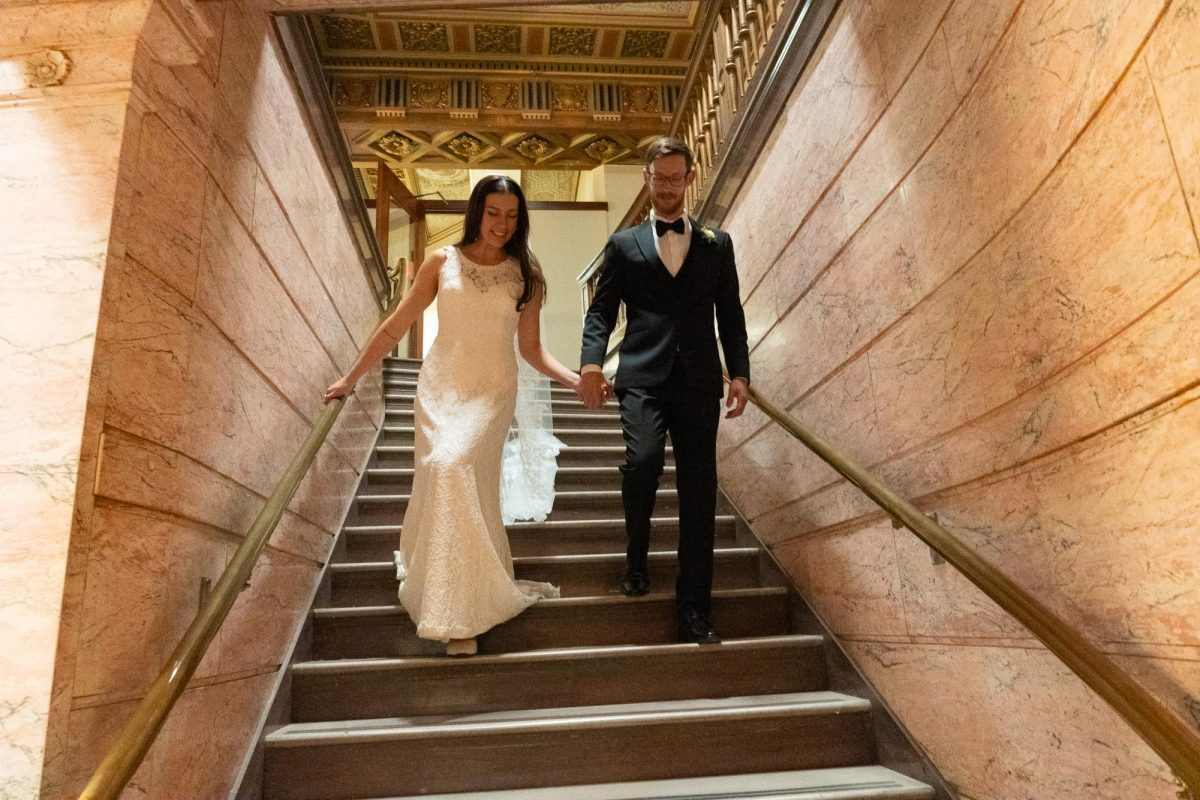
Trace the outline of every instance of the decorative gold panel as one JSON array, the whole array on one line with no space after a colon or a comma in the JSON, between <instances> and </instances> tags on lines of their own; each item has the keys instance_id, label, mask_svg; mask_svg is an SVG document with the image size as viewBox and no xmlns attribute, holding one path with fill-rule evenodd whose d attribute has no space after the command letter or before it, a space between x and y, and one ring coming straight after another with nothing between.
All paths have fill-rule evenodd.
<instances>
[{"instance_id":1,"label":"decorative gold panel","mask_svg":"<svg viewBox=\"0 0 1200 800\"><path fill-rule=\"evenodd\" d=\"M391 131L372 143L371 147L400 160L405 159L419 148L418 142L396 131Z\"/></svg>"},{"instance_id":2,"label":"decorative gold panel","mask_svg":"<svg viewBox=\"0 0 1200 800\"><path fill-rule=\"evenodd\" d=\"M368 20L343 17L324 16L320 18L326 44L330 49L361 50L376 50L373 31Z\"/></svg>"},{"instance_id":3,"label":"decorative gold panel","mask_svg":"<svg viewBox=\"0 0 1200 800\"><path fill-rule=\"evenodd\" d=\"M478 138L468 133L464 132L455 137L447 143L446 148L454 154L467 159L474 158L483 153L486 148L486 144Z\"/></svg>"},{"instance_id":4,"label":"decorative gold panel","mask_svg":"<svg viewBox=\"0 0 1200 800\"><path fill-rule=\"evenodd\" d=\"M621 145L612 139L607 137L599 137L590 143L584 148L584 152L591 158L599 162L610 160L620 154L622 149Z\"/></svg>"},{"instance_id":5,"label":"decorative gold panel","mask_svg":"<svg viewBox=\"0 0 1200 800\"><path fill-rule=\"evenodd\" d=\"M539 160L552 152L555 146L546 139L537 135L532 135L518 142L514 149L521 155L533 161Z\"/></svg>"},{"instance_id":6,"label":"decorative gold panel","mask_svg":"<svg viewBox=\"0 0 1200 800\"><path fill-rule=\"evenodd\" d=\"M548 54L554 56L590 56L594 53L597 34L597 29L593 28L571 27L563 27L551 26L550 31Z\"/></svg>"},{"instance_id":7,"label":"decorative gold panel","mask_svg":"<svg viewBox=\"0 0 1200 800\"><path fill-rule=\"evenodd\" d=\"M516 54L521 53L521 27L516 25L484 24L476 24L474 27L475 51L479 53L493 53Z\"/></svg>"},{"instance_id":8,"label":"decorative gold panel","mask_svg":"<svg viewBox=\"0 0 1200 800\"><path fill-rule=\"evenodd\" d=\"M408 22L400 22L398 27L403 48L408 51L449 52L449 42L446 25L441 23Z\"/></svg>"},{"instance_id":9,"label":"decorative gold panel","mask_svg":"<svg viewBox=\"0 0 1200 800\"><path fill-rule=\"evenodd\" d=\"M338 78L335 84L334 93L334 103L340 107L368 107L374 105L376 84L374 79L366 78Z\"/></svg>"},{"instance_id":10,"label":"decorative gold panel","mask_svg":"<svg viewBox=\"0 0 1200 800\"><path fill-rule=\"evenodd\" d=\"M448 81L412 81L409 88L409 105L413 108L444 109L449 106L449 99L450 85Z\"/></svg>"},{"instance_id":11,"label":"decorative gold panel","mask_svg":"<svg viewBox=\"0 0 1200 800\"><path fill-rule=\"evenodd\" d=\"M587 110L589 106L587 88L580 84L552 84L552 108L556 111L578 112Z\"/></svg>"},{"instance_id":12,"label":"decorative gold panel","mask_svg":"<svg viewBox=\"0 0 1200 800\"><path fill-rule=\"evenodd\" d=\"M481 89L481 105L484 110L515 110L519 108L520 100L520 85L516 83L483 83Z\"/></svg>"},{"instance_id":13,"label":"decorative gold panel","mask_svg":"<svg viewBox=\"0 0 1200 800\"><path fill-rule=\"evenodd\" d=\"M626 112L639 113L655 113L659 111L659 92L658 87L652 86L622 86L621 93L622 110Z\"/></svg>"},{"instance_id":14,"label":"decorative gold panel","mask_svg":"<svg viewBox=\"0 0 1200 800\"><path fill-rule=\"evenodd\" d=\"M641 30L630 30L625 33L620 56L627 58L647 58L660 59L664 57L669 38L669 31Z\"/></svg>"}]
</instances>

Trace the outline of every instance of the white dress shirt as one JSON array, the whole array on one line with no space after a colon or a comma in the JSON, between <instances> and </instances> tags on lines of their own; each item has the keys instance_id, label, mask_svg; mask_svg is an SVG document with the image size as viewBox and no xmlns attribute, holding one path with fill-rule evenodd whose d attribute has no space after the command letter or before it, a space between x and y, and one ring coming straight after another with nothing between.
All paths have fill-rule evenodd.
<instances>
[{"instance_id":1,"label":"white dress shirt","mask_svg":"<svg viewBox=\"0 0 1200 800\"><path fill-rule=\"evenodd\" d=\"M657 235L653 225L658 217L652 208L649 220L657 254L673 278L677 275L685 260L690 247L692 232L690 217L686 213L667 219L663 218L663 222L671 222L682 217L684 221L684 231L682 235L670 230L662 236ZM581 366L581 373L602 371L602 367L597 364L586 364Z\"/></svg>"}]
</instances>

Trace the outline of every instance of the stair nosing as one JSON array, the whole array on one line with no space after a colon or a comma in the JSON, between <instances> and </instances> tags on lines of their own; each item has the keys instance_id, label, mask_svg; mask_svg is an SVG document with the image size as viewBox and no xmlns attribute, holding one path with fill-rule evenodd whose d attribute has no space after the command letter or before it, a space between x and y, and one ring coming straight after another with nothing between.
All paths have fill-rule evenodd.
<instances>
[{"instance_id":1,"label":"stair nosing","mask_svg":"<svg viewBox=\"0 0 1200 800\"><path fill-rule=\"evenodd\" d=\"M583 706L554 709L556 716L538 718L532 713L552 709L532 709L511 713L513 719L470 722L431 722L425 725L413 725L411 721L423 718L395 718L396 726L366 728L366 724L381 722L377 719L340 721L350 730L305 730L330 723L291 723L271 731L266 737L266 746L270 748L357 744L370 742L526 733L556 732L577 729L624 728L701 721L721 722L742 719L768 719L784 717L834 715L869 712L872 704L867 699L830 691L817 691L729 698L722 699L729 705L702 707L699 701L676 701L672 703L634 703L617 706ZM753 698L774 698L770 703L736 705L732 703ZM671 705L676 707L657 710L648 709L653 705ZM625 708L631 710L606 712L599 709ZM408 721L409 727L399 724Z\"/></svg>"},{"instance_id":2,"label":"stair nosing","mask_svg":"<svg viewBox=\"0 0 1200 800\"><path fill-rule=\"evenodd\" d=\"M613 517L572 520L548 520L540 522L525 521L515 522L505 526L509 530L536 530L546 528L597 528L615 525L624 527L624 517ZM399 533L402 525L354 525L344 526L341 530L358 534L367 534ZM651 526L679 522L679 516L652 517ZM733 515L716 515L715 519L716 525L734 523L737 518Z\"/></svg>"},{"instance_id":3,"label":"stair nosing","mask_svg":"<svg viewBox=\"0 0 1200 800\"><path fill-rule=\"evenodd\" d=\"M718 646L683 643L666 643L646 645L627 644L599 646L589 645L477 655L467 659L448 658L441 656L424 656L336 659L322 659L296 663L291 668L294 673L311 675L344 674L379 671L429 669L459 669L481 664L539 663L578 660L595 660L633 655L653 656L688 652L703 648L705 652L760 650L792 646L811 647L824 646L824 636L808 634L783 634L776 636L749 637L738 639L726 639Z\"/></svg>"},{"instance_id":4,"label":"stair nosing","mask_svg":"<svg viewBox=\"0 0 1200 800\"><path fill-rule=\"evenodd\" d=\"M614 605L636 605L658 603L668 600L674 602L674 595L670 593L651 594L634 597L619 595L592 595L573 597L544 598L531 608L543 609ZM383 605L319 607L311 609L314 618L336 619L341 618L363 618L393 616L407 613L400 604ZM747 588L713 590L711 597L715 600L723 598L732 599L751 597L774 597L787 594L788 588L784 586L759 586Z\"/></svg>"},{"instance_id":5,"label":"stair nosing","mask_svg":"<svg viewBox=\"0 0 1200 800\"><path fill-rule=\"evenodd\" d=\"M543 556L519 556L513 557L514 566L528 565L579 564L625 562L626 554L622 552L612 553L594 553L566 554ZM330 572L352 573L367 572L386 569L391 571L396 567L393 561L352 561L331 563ZM747 557L757 555L762 551L757 547L714 547L714 557ZM647 554L650 560L665 560L674 559L677 554L673 551L653 551Z\"/></svg>"},{"instance_id":6,"label":"stair nosing","mask_svg":"<svg viewBox=\"0 0 1200 800\"><path fill-rule=\"evenodd\" d=\"M622 497L622 489L600 489L598 490L568 490L555 492L555 499L585 499L589 498L602 499L610 499ZM363 493L355 495L355 500L369 500L373 502L406 502L411 500L411 493L397 493L393 494L375 493ZM678 495L678 490L673 488L661 488L657 490L658 499Z\"/></svg>"},{"instance_id":7,"label":"stair nosing","mask_svg":"<svg viewBox=\"0 0 1200 800\"><path fill-rule=\"evenodd\" d=\"M859 766L684 777L679 778L639 780L610 783L532 787L523 789L484 790L426 795L426 800L579 800L736 800L740 798L764 800L860 800L865 797L901 800L931 800L937 795L932 786L878 764ZM748 779L756 781L795 780L801 785L785 785L772 789L755 788L745 792L737 783ZM400 796L373 800L404 800Z\"/></svg>"}]
</instances>

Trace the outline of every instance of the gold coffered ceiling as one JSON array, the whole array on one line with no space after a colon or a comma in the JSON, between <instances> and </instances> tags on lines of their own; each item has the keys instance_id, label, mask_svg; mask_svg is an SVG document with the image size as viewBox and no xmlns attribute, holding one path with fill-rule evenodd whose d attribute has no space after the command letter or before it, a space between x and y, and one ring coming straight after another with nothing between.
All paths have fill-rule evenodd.
<instances>
[{"instance_id":1,"label":"gold coffered ceiling","mask_svg":"<svg viewBox=\"0 0 1200 800\"><path fill-rule=\"evenodd\" d=\"M319 56L353 160L362 167L380 157L398 171L435 168L584 170L611 163L641 163L645 142L667 130L695 45L702 3L689 0L595 3L430 12L379 11L327 14L310 18Z\"/></svg>"}]
</instances>

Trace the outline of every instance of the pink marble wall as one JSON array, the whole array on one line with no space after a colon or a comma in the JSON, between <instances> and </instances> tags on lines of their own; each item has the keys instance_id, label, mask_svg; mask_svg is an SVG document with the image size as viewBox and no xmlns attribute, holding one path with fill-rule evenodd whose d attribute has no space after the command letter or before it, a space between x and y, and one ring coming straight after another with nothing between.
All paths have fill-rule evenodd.
<instances>
[{"instance_id":1,"label":"pink marble wall","mask_svg":"<svg viewBox=\"0 0 1200 800\"><path fill-rule=\"evenodd\" d=\"M74 797L197 609L200 578L216 578L319 412L321 392L351 361L381 313L271 33L267 3L89 0L6 7L0 14L0 58L50 45L67 52L74 66L63 86L0 97L0 192L7 210L0 222L0 263L7 289L0 299L0 349L14 399L0 410L0 489L7 500L2 515L0 698L8 708L0 760L0 795L15 797ZM223 796L245 759L283 656L306 611L313 586L383 415L377 374L348 405L226 624L127 794L163 798Z\"/></svg>"},{"instance_id":2,"label":"pink marble wall","mask_svg":"<svg viewBox=\"0 0 1200 800\"><path fill-rule=\"evenodd\" d=\"M843 6L726 222L738 245L757 389L941 519L1125 666L1189 725L1200 730L1200 468L1194 455L1200 440L1200 159L1200 1L939 0L926 3L873 0ZM893 531L870 502L761 414L753 411L720 431L722 486L965 798L1173 798L1173 783L1160 761L1025 631L905 531Z\"/></svg>"}]
</instances>

